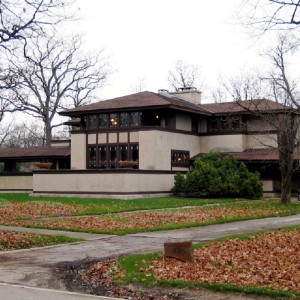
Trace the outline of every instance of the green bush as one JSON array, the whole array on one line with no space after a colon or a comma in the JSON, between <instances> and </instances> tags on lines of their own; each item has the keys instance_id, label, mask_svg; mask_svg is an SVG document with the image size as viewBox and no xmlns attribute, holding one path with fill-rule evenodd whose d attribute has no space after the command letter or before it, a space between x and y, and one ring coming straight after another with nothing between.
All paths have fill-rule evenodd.
<instances>
[{"instance_id":1,"label":"green bush","mask_svg":"<svg viewBox=\"0 0 300 300\"><path fill-rule=\"evenodd\" d=\"M187 196L206 197L237 197L258 198L262 196L262 184L259 179L259 175L257 172L253 173L249 171L244 163L237 162L233 155L228 155L222 158L219 152L211 152L196 160L194 170L190 172L185 176L178 173L175 177L175 184L172 191L175 195L182 194Z\"/></svg>"}]
</instances>

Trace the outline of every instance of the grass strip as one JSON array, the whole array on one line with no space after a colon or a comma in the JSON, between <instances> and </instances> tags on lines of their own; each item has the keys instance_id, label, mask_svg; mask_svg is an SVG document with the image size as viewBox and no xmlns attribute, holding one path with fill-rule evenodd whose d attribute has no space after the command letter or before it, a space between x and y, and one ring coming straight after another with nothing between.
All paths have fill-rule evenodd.
<instances>
[{"instance_id":1,"label":"grass strip","mask_svg":"<svg viewBox=\"0 0 300 300\"><path fill-rule=\"evenodd\" d=\"M129 211L173 208L187 206L201 206L213 204L224 204L238 201L235 199L211 199L189 198L170 197L152 198L143 199L125 200L113 199L91 198L55 197L43 197L41 196L33 197L28 194L0 193L0 204L6 204L10 202L45 202L66 204L75 205L83 205L83 210L75 215L83 215L112 213Z\"/></svg>"}]
</instances>

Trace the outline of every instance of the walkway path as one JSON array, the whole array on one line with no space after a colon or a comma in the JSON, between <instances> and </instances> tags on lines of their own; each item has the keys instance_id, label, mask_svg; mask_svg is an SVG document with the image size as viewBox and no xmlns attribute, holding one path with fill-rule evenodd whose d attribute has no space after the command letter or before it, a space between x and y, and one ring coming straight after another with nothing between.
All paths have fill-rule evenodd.
<instances>
[{"instance_id":1,"label":"walkway path","mask_svg":"<svg viewBox=\"0 0 300 300\"><path fill-rule=\"evenodd\" d=\"M230 235L277 228L294 225L300 225L300 214L295 216L281 217L253 220L185 229L147 233L130 234L125 236L85 235L89 240L85 242L25 250L20 250L4 252L0 252L0 282L5 283L25 285L33 287L46 288L61 290L66 290L66 286L55 274L55 265L63 263L86 259L101 259L119 255L123 255L137 253L143 253L162 250L164 242L175 240L192 240L194 243L206 241ZM70 236L70 232L53 231L49 230L25 229L34 233L55 234L66 235ZM72 233L72 237L79 237L84 238L84 234L80 233ZM9 227L10 230L25 230L19 228Z\"/></svg>"}]
</instances>

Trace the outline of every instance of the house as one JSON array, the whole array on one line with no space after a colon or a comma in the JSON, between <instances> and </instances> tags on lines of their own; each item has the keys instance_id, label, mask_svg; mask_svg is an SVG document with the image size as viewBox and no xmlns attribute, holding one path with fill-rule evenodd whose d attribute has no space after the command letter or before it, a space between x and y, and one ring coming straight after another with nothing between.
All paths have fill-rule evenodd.
<instances>
[{"instance_id":1,"label":"house","mask_svg":"<svg viewBox=\"0 0 300 300\"><path fill-rule=\"evenodd\" d=\"M87 105L64 111L60 114L71 118L67 123L71 128L71 137L69 150L70 158L70 169L62 168L56 165L56 169L33 171L32 190L34 194L96 195L101 196L129 197L145 195L157 195L170 193L174 180L174 176L178 171L185 172L190 170L193 160L207 152L216 151L223 153L233 153L237 159L246 163L251 170L261 171L265 194L272 195L280 190L280 179L278 165L278 152L276 148L276 130L260 117L253 114L255 110L278 113L286 109L283 105L264 99L243 102L243 106L235 102L201 104L201 93L193 88L173 92L161 90L157 93L147 91ZM0 161L6 158L2 154L0 149Z\"/></svg>"}]
</instances>

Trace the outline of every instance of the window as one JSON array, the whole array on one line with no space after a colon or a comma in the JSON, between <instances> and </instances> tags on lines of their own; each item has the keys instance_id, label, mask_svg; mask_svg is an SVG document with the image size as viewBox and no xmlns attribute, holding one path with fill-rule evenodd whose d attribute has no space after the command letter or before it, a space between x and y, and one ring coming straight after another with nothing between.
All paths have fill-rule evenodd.
<instances>
[{"instance_id":1,"label":"window","mask_svg":"<svg viewBox=\"0 0 300 300\"><path fill-rule=\"evenodd\" d=\"M96 152L96 146L89 146L88 149L88 167L91 168L95 168L97 167Z\"/></svg>"},{"instance_id":2,"label":"window","mask_svg":"<svg viewBox=\"0 0 300 300\"><path fill-rule=\"evenodd\" d=\"M100 146L98 147L99 159L99 167L100 169L104 169L107 168L107 147L105 146Z\"/></svg>"},{"instance_id":3,"label":"window","mask_svg":"<svg viewBox=\"0 0 300 300\"><path fill-rule=\"evenodd\" d=\"M115 113L111 113L113 114L109 114L109 125L111 128L118 127L118 115Z\"/></svg>"},{"instance_id":4,"label":"window","mask_svg":"<svg viewBox=\"0 0 300 300\"><path fill-rule=\"evenodd\" d=\"M120 127L128 127L129 123L129 120L128 115L130 115L126 112L122 113L120 113Z\"/></svg>"},{"instance_id":5,"label":"window","mask_svg":"<svg viewBox=\"0 0 300 300\"><path fill-rule=\"evenodd\" d=\"M108 124L107 119L107 114L100 114L99 117L99 128L106 128Z\"/></svg>"},{"instance_id":6,"label":"window","mask_svg":"<svg viewBox=\"0 0 300 300\"><path fill-rule=\"evenodd\" d=\"M221 130L225 130L228 129L228 120L227 116L223 116L222 118L221 116L221 123L220 121L221 125Z\"/></svg>"},{"instance_id":7,"label":"window","mask_svg":"<svg viewBox=\"0 0 300 300\"><path fill-rule=\"evenodd\" d=\"M97 115L89 115L88 118L88 123L89 129L96 129L97 127Z\"/></svg>"},{"instance_id":8,"label":"window","mask_svg":"<svg viewBox=\"0 0 300 300\"><path fill-rule=\"evenodd\" d=\"M128 159L128 146L126 145L120 145L119 148L120 152L119 150L120 154L120 160L123 161L127 161Z\"/></svg>"},{"instance_id":9,"label":"window","mask_svg":"<svg viewBox=\"0 0 300 300\"><path fill-rule=\"evenodd\" d=\"M215 118L215 117L211 119L210 122L209 127L211 131L215 131L218 130L219 126L218 125L218 118Z\"/></svg>"},{"instance_id":10,"label":"window","mask_svg":"<svg viewBox=\"0 0 300 300\"><path fill-rule=\"evenodd\" d=\"M189 151L171 150L171 162L172 166L188 166L189 164Z\"/></svg>"},{"instance_id":11,"label":"window","mask_svg":"<svg viewBox=\"0 0 300 300\"><path fill-rule=\"evenodd\" d=\"M238 115L233 115L231 116L230 115L226 116L214 117L209 120L209 131L231 131L242 130L244 127L242 121L242 116Z\"/></svg>"},{"instance_id":12,"label":"window","mask_svg":"<svg viewBox=\"0 0 300 300\"><path fill-rule=\"evenodd\" d=\"M132 168L138 169L139 167L139 163L138 165L139 159L139 145L137 144L134 144L130 145L130 156L132 161L136 162L136 165Z\"/></svg>"},{"instance_id":13,"label":"window","mask_svg":"<svg viewBox=\"0 0 300 300\"><path fill-rule=\"evenodd\" d=\"M117 146L109 146L109 168L113 169L116 168L117 168L118 159L117 158Z\"/></svg>"},{"instance_id":14,"label":"window","mask_svg":"<svg viewBox=\"0 0 300 300\"><path fill-rule=\"evenodd\" d=\"M139 159L139 147L136 143L136 145L132 145L130 146L131 152L131 160L134 161L138 161Z\"/></svg>"},{"instance_id":15,"label":"window","mask_svg":"<svg viewBox=\"0 0 300 300\"><path fill-rule=\"evenodd\" d=\"M122 128L137 127L141 125L141 120L142 112L122 112L118 113L103 113L91 115L84 116L84 118L87 122L88 129L94 130L98 129L102 130L108 128ZM150 125L155 125L160 124L160 119L159 115L150 115Z\"/></svg>"},{"instance_id":16,"label":"window","mask_svg":"<svg viewBox=\"0 0 300 300\"><path fill-rule=\"evenodd\" d=\"M131 112L130 115L130 125L134 127L139 126L140 113L138 112Z\"/></svg>"},{"instance_id":17,"label":"window","mask_svg":"<svg viewBox=\"0 0 300 300\"><path fill-rule=\"evenodd\" d=\"M87 148L87 168L112 169L120 167L119 161L131 161L136 162L133 164L133 168L138 168L139 154L139 144L129 144L109 145L103 144L105 145L89 145Z\"/></svg>"},{"instance_id":18,"label":"window","mask_svg":"<svg viewBox=\"0 0 300 300\"><path fill-rule=\"evenodd\" d=\"M238 116L233 116L231 120L232 122L232 129L237 130L237 129L241 129L241 118Z\"/></svg>"}]
</instances>

